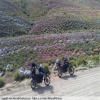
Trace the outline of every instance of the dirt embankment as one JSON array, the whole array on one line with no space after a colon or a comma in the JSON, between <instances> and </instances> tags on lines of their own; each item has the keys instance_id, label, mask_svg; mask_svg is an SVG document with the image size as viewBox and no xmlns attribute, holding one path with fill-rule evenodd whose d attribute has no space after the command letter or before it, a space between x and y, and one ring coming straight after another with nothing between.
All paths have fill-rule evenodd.
<instances>
[{"instance_id":1,"label":"dirt embankment","mask_svg":"<svg viewBox=\"0 0 100 100\"><path fill-rule=\"evenodd\" d=\"M23 84L16 87L14 87L11 89L0 90L0 95L3 96L39 96L37 95L44 96L53 96L51 95L56 96L56 95L61 96L100 96L100 77L99 79L100 75L100 67L96 67L98 68L95 68L88 70L76 72L74 77L69 77L69 75L65 76L61 79L56 76L51 76L51 85L47 87L46 88L43 84L39 87L33 91L32 90L29 84L30 82L30 80L27 80L22 83L20 84Z\"/></svg>"}]
</instances>

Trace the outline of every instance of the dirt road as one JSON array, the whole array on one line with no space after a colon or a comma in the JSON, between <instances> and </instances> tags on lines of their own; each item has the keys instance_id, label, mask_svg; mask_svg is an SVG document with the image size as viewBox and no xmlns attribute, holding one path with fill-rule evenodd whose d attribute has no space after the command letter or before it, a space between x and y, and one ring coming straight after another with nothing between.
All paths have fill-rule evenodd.
<instances>
[{"instance_id":1,"label":"dirt road","mask_svg":"<svg viewBox=\"0 0 100 100\"><path fill-rule=\"evenodd\" d=\"M57 76L53 77L52 76L51 85L49 87L45 87L43 84L38 88L33 91L32 90L29 85L28 87L27 85L27 88L21 89L18 91L12 93L12 92L8 94L4 95L5 96L9 96L7 95L12 96L39 96L37 95L43 96L41 95L46 96L52 96L50 95L57 96L100 96L100 67L96 67L98 68L95 68L83 71L76 72L74 77L69 77L68 75L63 77L64 78L60 79Z\"/></svg>"}]
</instances>

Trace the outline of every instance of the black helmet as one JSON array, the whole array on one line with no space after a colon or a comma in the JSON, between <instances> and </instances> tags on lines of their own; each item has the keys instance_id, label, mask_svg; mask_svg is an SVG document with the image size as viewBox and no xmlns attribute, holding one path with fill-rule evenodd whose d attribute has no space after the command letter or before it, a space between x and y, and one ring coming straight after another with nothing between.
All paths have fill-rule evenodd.
<instances>
[{"instance_id":1,"label":"black helmet","mask_svg":"<svg viewBox=\"0 0 100 100\"><path fill-rule=\"evenodd\" d=\"M36 65L33 61L32 66L33 67L37 66Z\"/></svg>"},{"instance_id":2,"label":"black helmet","mask_svg":"<svg viewBox=\"0 0 100 100\"><path fill-rule=\"evenodd\" d=\"M66 57L64 57L64 61L68 62L68 58Z\"/></svg>"}]
</instances>

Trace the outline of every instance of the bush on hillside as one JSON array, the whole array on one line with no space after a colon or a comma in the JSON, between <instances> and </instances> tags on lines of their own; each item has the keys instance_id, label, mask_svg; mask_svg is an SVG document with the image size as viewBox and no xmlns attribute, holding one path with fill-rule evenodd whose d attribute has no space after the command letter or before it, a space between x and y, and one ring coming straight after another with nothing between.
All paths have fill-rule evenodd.
<instances>
[{"instance_id":1,"label":"bush on hillside","mask_svg":"<svg viewBox=\"0 0 100 100\"><path fill-rule=\"evenodd\" d=\"M17 81L21 81L25 79L25 77L24 76L19 74L19 72L15 72L14 76L14 80Z\"/></svg>"},{"instance_id":2,"label":"bush on hillside","mask_svg":"<svg viewBox=\"0 0 100 100\"><path fill-rule=\"evenodd\" d=\"M43 64L46 71L46 72L50 74L49 66L50 65L46 63L44 64Z\"/></svg>"},{"instance_id":3,"label":"bush on hillside","mask_svg":"<svg viewBox=\"0 0 100 100\"><path fill-rule=\"evenodd\" d=\"M96 63L100 63L100 55L94 55L92 58L92 60Z\"/></svg>"},{"instance_id":4,"label":"bush on hillside","mask_svg":"<svg viewBox=\"0 0 100 100\"><path fill-rule=\"evenodd\" d=\"M74 58L72 58L70 62L71 62L73 66L78 67L81 65L87 65L87 61L86 61L85 57L77 57L79 58L76 57Z\"/></svg>"},{"instance_id":5,"label":"bush on hillside","mask_svg":"<svg viewBox=\"0 0 100 100\"><path fill-rule=\"evenodd\" d=\"M4 79L2 78L0 78L0 88L2 88L5 84Z\"/></svg>"}]
</instances>

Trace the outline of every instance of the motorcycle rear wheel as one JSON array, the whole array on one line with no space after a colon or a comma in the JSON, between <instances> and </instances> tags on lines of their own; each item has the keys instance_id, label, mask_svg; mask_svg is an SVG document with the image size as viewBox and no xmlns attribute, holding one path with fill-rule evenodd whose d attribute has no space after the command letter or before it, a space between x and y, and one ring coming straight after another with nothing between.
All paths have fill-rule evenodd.
<instances>
[{"instance_id":1,"label":"motorcycle rear wheel","mask_svg":"<svg viewBox=\"0 0 100 100\"><path fill-rule=\"evenodd\" d=\"M50 78L51 77L47 76L44 78L44 82L46 86L49 86L50 84Z\"/></svg>"}]
</instances>

